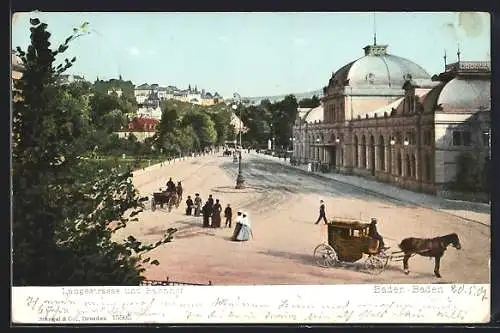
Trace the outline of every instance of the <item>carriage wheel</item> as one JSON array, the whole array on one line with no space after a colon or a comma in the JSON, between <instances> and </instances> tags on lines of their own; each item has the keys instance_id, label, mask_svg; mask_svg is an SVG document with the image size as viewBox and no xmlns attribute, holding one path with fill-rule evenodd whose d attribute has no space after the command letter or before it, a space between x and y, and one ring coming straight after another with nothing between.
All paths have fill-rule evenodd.
<instances>
[{"instance_id":1,"label":"carriage wheel","mask_svg":"<svg viewBox=\"0 0 500 333\"><path fill-rule=\"evenodd\" d=\"M321 267L326 267L324 268L332 267L336 265L338 261L338 257L336 252L335 251L330 245L326 244L320 244L315 248L314 253L314 257L316 261L317 264Z\"/></svg>"},{"instance_id":2,"label":"carriage wheel","mask_svg":"<svg viewBox=\"0 0 500 333\"><path fill-rule=\"evenodd\" d=\"M154 198L152 198L151 201L151 210L154 211L155 211L155 206L156 206Z\"/></svg>"},{"instance_id":3,"label":"carriage wheel","mask_svg":"<svg viewBox=\"0 0 500 333\"><path fill-rule=\"evenodd\" d=\"M388 263L389 258L387 255L381 254L377 254L379 255L374 255L370 256L365 260L364 264L364 268L372 273L377 275L381 273L384 270Z\"/></svg>"}]
</instances>

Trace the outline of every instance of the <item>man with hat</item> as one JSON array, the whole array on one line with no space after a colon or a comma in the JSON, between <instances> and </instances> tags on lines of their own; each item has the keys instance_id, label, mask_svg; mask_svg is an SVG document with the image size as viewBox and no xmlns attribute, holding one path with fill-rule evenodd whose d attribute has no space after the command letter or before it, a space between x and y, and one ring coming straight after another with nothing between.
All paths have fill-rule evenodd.
<instances>
[{"instance_id":1,"label":"man with hat","mask_svg":"<svg viewBox=\"0 0 500 333\"><path fill-rule=\"evenodd\" d=\"M200 193L196 193L195 195L194 204L195 211L194 212L194 216L200 216L200 214L202 206L202 200L199 194Z\"/></svg>"},{"instance_id":2,"label":"man with hat","mask_svg":"<svg viewBox=\"0 0 500 333\"><path fill-rule=\"evenodd\" d=\"M231 228L232 226L232 209L230 205L231 204L227 204L227 207L225 208L224 215L226 219L225 224L226 229L227 227Z\"/></svg>"},{"instance_id":3,"label":"man with hat","mask_svg":"<svg viewBox=\"0 0 500 333\"><path fill-rule=\"evenodd\" d=\"M386 250L385 244L382 236L378 233L376 225L377 225L377 219L375 218L371 218L371 222L368 231L368 236L379 241L379 249Z\"/></svg>"},{"instance_id":4,"label":"man with hat","mask_svg":"<svg viewBox=\"0 0 500 333\"><path fill-rule=\"evenodd\" d=\"M322 218L323 220L326 225L327 221L326 217L324 201L322 200L320 200L320 205L319 216L315 224L317 224L319 223Z\"/></svg>"}]
</instances>

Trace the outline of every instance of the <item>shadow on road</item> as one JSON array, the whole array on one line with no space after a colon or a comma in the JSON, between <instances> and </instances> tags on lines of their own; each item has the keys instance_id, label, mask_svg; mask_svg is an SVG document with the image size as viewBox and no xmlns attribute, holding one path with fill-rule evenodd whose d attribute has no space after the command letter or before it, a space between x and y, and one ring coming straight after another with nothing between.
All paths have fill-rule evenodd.
<instances>
[{"instance_id":1,"label":"shadow on road","mask_svg":"<svg viewBox=\"0 0 500 333\"><path fill-rule=\"evenodd\" d=\"M305 254L301 254L283 251L275 250L268 250L266 251L260 251L257 253L266 255L285 259L292 260L296 262L301 263L306 265L310 265L314 264L313 258L311 255Z\"/></svg>"}]
</instances>

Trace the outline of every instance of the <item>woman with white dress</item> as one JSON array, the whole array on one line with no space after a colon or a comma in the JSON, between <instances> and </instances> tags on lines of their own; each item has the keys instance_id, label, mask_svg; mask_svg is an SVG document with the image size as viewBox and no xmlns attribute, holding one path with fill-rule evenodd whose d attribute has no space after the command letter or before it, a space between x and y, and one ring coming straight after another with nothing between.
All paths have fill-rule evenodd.
<instances>
[{"instance_id":1,"label":"woman with white dress","mask_svg":"<svg viewBox=\"0 0 500 333\"><path fill-rule=\"evenodd\" d=\"M251 223L247 213L243 211L242 217L240 222L241 226L241 228L236 238L237 241L248 241L251 235L253 237L251 226Z\"/></svg>"},{"instance_id":2,"label":"woman with white dress","mask_svg":"<svg viewBox=\"0 0 500 333\"><path fill-rule=\"evenodd\" d=\"M237 237L240 231L242 226L241 221L243 212L240 209L239 211L238 209L237 214L235 221L235 228L231 239L232 241L236 241L237 239Z\"/></svg>"}]
</instances>

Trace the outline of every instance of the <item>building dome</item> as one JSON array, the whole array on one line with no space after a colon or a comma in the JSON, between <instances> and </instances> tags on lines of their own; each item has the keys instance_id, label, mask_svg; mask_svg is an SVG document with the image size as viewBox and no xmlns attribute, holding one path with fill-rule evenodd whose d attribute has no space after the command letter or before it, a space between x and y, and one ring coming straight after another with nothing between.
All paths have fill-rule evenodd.
<instances>
[{"instance_id":1,"label":"building dome","mask_svg":"<svg viewBox=\"0 0 500 333\"><path fill-rule=\"evenodd\" d=\"M437 100L436 105L441 105L442 110L457 111L462 110L475 111L483 109L490 110L490 80L477 80L472 79L466 80L457 77L445 84L441 91Z\"/></svg>"},{"instance_id":2,"label":"building dome","mask_svg":"<svg viewBox=\"0 0 500 333\"><path fill-rule=\"evenodd\" d=\"M387 45L369 45L364 48L366 55L344 66L335 73L332 80L338 84L343 85L348 85L353 87L366 88L372 87L379 88L392 88L401 89L405 82L409 80L430 80L431 76L420 66L410 60L387 53Z\"/></svg>"},{"instance_id":3,"label":"building dome","mask_svg":"<svg viewBox=\"0 0 500 333\"><path fill-rule=\"evenodd\" d=\"M323 111L323 107L322 105L318 106L318 107L310 109L304 117L304 121L308 123L321 122L323 121L324 114Z\"/></svg>"}]
</instances>

